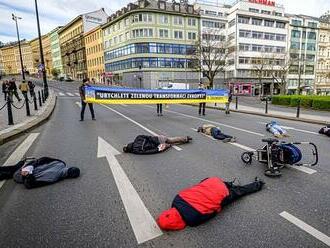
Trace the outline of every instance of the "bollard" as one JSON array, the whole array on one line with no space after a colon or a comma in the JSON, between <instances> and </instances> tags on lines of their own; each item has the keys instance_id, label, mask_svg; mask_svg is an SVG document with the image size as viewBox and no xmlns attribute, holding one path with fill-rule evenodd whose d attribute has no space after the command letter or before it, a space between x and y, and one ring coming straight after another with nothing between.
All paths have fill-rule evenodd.
<instances>
[{"instance_id":1,"label":"bollard","mask_svg":"<svg viewBox=\"0 0 330 248\"><path fill-rule=\"evenodd\" d=\"M26 115L28 116L32 115L30 113L29 103L27 94L28 93L24 94L25 101L26 111Z\"/></svg>"},{"instance_id":2,"label":"bollard","mask_svg":"<svg viewBox=\"0 0 330 248\"><path fill-rule=\"evenodd\" d=\"M236 96L236 98L235 109L238 110L238 96Z\"/></svg>"},{"instance_id":3,"label":"bollard","mask_svg":"<svg viewBox=\"0 0 330 248\"><path fill-rule=\"evenodd\" d=\"M266 97L266 101L265 110L265 114L268 114L268 97Z\"/></svg>"},{"instance_id":4,"label":"bollard","mask_svg":"<svg viewBox=\"0 0 330 248\"><path fill-rule=\"evenodd\" d=\"M43 88L41 91L42 99L43 104L45 101L45 96Z\"/></svg>"},{"instance_id":5,"label":"bollard","mask_svg":"<svg viewBox=\"0 0 330 248\"><path fill-rule=\"evenodd\" d=\"M36 96L35 92L33 97L34 105L34 110L37 111L38 109Z\"/></svg>"},{"instance_id":6,"label":"bollard","mask_svg":"<svg viewBox=\"0 0 330 248\"><path fill-rule=\"evenodd\" d=\"M7 98L7 103L8 119L8 125L14 125L12 111L11 100L12 96L11 98L10 94Z\"/></svg>"},{"instance_id":7,"label":"bollard","mask_svg":"<svg viewBox=\"0 0 330 248\"><path fill-rule=\"evenodd\" d=\"M298 99L297 110L296 114L296 118L299 118L300 116L300 107L301 101L302 100Z\"/></svg>"},{"instance_id":8,"label":"bollard","mask_svg":"<svg viewBox=\"0 0 330 248\"><path fill-rule=\"evenodd\" d=\"M39 106L41 107L42 106L42 102L40 90L39 89L38 94Z\"/></svg>"}]
</instances>

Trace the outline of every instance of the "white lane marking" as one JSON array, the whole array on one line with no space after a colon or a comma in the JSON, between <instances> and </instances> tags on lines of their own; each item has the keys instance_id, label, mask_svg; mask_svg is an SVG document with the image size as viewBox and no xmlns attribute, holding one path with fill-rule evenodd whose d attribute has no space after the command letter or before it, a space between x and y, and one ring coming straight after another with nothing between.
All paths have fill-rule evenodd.
<instances>
[{"instance_id":1,"label":"white lane marking","mask_svg":"<svg viewBox=\"0 0 330 248\"><path fill-rule=\"evenodd\" d=\"M313 227L304 222L296 217L285 211L281 212L279 215L287 220L301 229L314 237L328 246L330 246L330 237L319 231Z\"/></svg>"},{"instance_id":2,"label":"white lane marking","mask_svg":"<svg viewBox=\"0 0 330 248\"><path fill-rule=\"evenodd\" d=\"M124 206L131 225L137 241L139 245L140 244L157 237L163 234L137 192L122 168L119 163L115 156L121 154L118 151L102 138L98 136L98 149L97 158L106 157L113 175Z\"/></svg>"},{"instance_id":3,"label":"white lane marking","mask_svg":"<svg viewBox=\"0 0 330 248\"><path fill-rule=\"evenodd\" d=\"M80 94L79 93L75 93L76 96L80 96Z\"/></svg>"},{"instance_id":4,"label":"white lane marking","mask_svg":"<svg viewBox=\"0 0 330 248\"><path fill-rule=\"evenodd\" d=\"M120 104L121 106L128 107L128 105L124 104Z\"/></svg>"},{"instance_id":5,"label":"white lane marking","mask_svg":"<svg viewBox=\"0 0 330 248\"><path fill-rule=\"evenodd\" d=\"M4 166L14 165L18 163L25 155L28 150L29 149L36 139L38 137L39 133L31 133L16 149L5 162L3 165ZM2 187L5 181L0 181L0 188Z\"/></svg>"},{"instance_id":6,"label":"white lane marking","mask_svg":"<svg viewBox=\"0 0 330 248\"><path fill-rule=\"evenodd\" d=\"M75 102L75 104L81 108L82 107L81 102Z\"/></svg>"},{"instance_id":7,"label":"white lane marking","mask_svg":"<svg viewBox=\"0 0 330 248\"><path fill-rule=\"evenodd\" d=\"M209 135L203 134L205 133L200 132L200 134L210 139L217 141L218 140ZM193 128L191 128L193 131L197 132L197 129Z\"/></svg>"},{"instance_id":8,"label":"white lane marking","mask_svg":"<svg viewBox=\"0 0 330 248\"><path fill-rule=\"evenodd\" d=\"M68 92L65 93L70 96L74 96L72 93Z\"/></svg>"},{"instance_id":9,"label":"white lane marking","mask_svg":"<svg viewBox=\"0 0 330 248\"><path fill-rule=\"evenodd\" d=\"M213 123L214 124L223 126L237 130L248 133L263 137L266 135L259 133L251 131L244 129L239 128L229 125L206 119L205 119L198 117L193 116L178 112L170 110L165 110L165 111L173 113L190 118L191 118L204 121L205 122ZM154 107L148 106L149 107L153 108Z\"/></svg>"},{"instance_id":10,"label":"white lane marking","mask_svg":"<svg viewBox=\"0 0 330 248\"><path fill-rule=\"evenodd\" d=\"M319 133L315 132L302 129L294 128L295 127L284 126L280 125L280 127L281 127L288 130L293 130L306 133L317 135L321 135ZM266 124L265 125L269 123L263 122L258 122L258 123L262 124Z\"/></svg>"},{"instance_id":11,"label":"white lane marking","mask_svg":"<svg viewBox=\"0 0 330 248\"><path fill-rule=\"evenodd\" d=\"M64 96L66 95L62 92L59 92L59 96Z\"/></svg>"},{"instance_id":12,"label":"white lane marking","mask_svg":"<svg viewBox=\"0 0 330 248\"><path fill-rule=\"evenodd\" d=\"M106 108L107 108L112 111L116 113L126 119L130 121L149 133L154 136L157 136L158 134L149 129L136 121L125 115L119 112L114 109L113 109L106 105L102 104L99 105L101 105ZM175 145L173 146L172 147L178 151L182 151L182 148L179 147Z\"/></svg>"},{"instance_id":13,"label":"white lane marking","mask_svg":"<svg viewBox=\"0 0 330 248\"><path fill-rule=\"evenodd\" d=\"M255 151L255 149L249 147L235 142L236 143L232 143L230 142L228 143L232 145L240 148L247 151Z\"/></svg>"}]
</instances>

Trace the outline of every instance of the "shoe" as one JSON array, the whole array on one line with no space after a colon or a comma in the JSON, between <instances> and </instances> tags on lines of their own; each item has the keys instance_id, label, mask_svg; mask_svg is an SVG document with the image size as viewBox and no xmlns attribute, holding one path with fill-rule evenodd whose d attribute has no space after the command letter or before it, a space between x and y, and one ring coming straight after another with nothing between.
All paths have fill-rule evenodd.
<instances>
[{"instance_id":1,"label":"shoe","mask_svg":"<svg viewBox=\"0 0 330 248\"><path fill-rule=\"evenodd\" d=\"M85 120L81 119L78 121L82 121L81 122Z\"/></svg>"},{"instance_id":2,"label":"shoe","mask_svg":"<svg viewBox=\"0 0 330 248\"><path fill-rule=\"evenodd\" d=\"M231 143L235 143L236 141L236 137L232 137L230 141Z\"/></svg>"},{"instance_id":3,"label":"shoe","mask_svg":"<svg viewBox=\"0 0 330 248\"><path fill-rule=\"evenodd\" d=\"M192 141L193 138L189 136L187 136L187 140L188 142Z\"/></svg>"},{"instance_id":4,"label":"shoe","mask_svg":"<svg viewBox=\"0 0 330 248\"><path fill-rule=\"evenodd\" d=\"M91 119L94 121L96 121L96 119L94 118Z\"/></svg>"},{"instance_id":5,"label":"shoe","mask_svg":"<svg viewBox=\"0 0 330 248\"><path fill-rule=\"evenodd\" d=\"M265 182L260 179L260 178L257 177L256 176L254 181L258 184L257 185L258 190L261 190L262 188L265 183Z\"/></svg>"},{"instance_id":6,"label":"shoe","mask_svg":"<svg viewBox=\"0 0 330 248\"><path fill-rule=\"evenodd\" d=\"M161 116L163 116L162 112L160 115Z\"/></svg>"},{"instance_id":7,"label":"shoe","mask_svg":"<svg viewBox=\"0 0 330 248\"><path fill-rule=\"evenodd\" d=\"M226 143L231 142L231 138L226 138L222 140L225 144Z\"/></svg>"}]
</instances>

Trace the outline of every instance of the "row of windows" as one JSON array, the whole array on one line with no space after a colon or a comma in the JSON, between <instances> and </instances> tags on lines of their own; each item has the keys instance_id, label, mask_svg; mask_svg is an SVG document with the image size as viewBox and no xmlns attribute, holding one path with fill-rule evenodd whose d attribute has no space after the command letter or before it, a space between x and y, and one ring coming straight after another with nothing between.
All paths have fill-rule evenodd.
<instances>
[{"instance_id":1,"label":"row of windows","mask_svg":"<svg viewBox=\"0 0 330 248\"><path fill-rule=\"evenodd\" d=\"M87 60L87 66L89 67L102 65L104 64L103 57L104 56L92 59Z\"/></svg>"},{"instance_id":2,"label":"row of windows","mask_svg":"<svg viewBox=\"0 0 330 248\"><path fill-rule=\"evenodd\" d=\"M300 69L303 74L309 75L313 75L314 73L314 66L312 65L306 65L305 67L301 66ZM291 65L289 69L289 74L298 74L299 72L299 65Z\"/></svg>"},{"instance_id":3,"label":"row of windows","mask_svg":"<svg viewBox=\"0 0 330 248\"><path fill-rule=\"evenodd\" d=\"M285 64L285 60L283 59L266 58L262 58L244 57L239 57L239 64L254 64L275 65L280 66Z\"/></svg>"},{"instance_id":4,"label":"row of windows","mask_svg":"<svg viewBox=\"0 0 330 248\"><path fill-rule=\"evenodd\" d=\"M220 22L216 21L202 20L202 26L205 27L212 28L225 29L226 26L225 23Z\"/></svg>"},{"instance_id":5,"label":"row of windows","mask_svg":"<svg viewBox=\"0 0 330 248\"><path fill-rule=\"evenodd\" d=\"M108 35L112 33L121 29L122 28L130 25L130 21L131 19L131 23L151 23L153 22L155 17L153 14L149 13L140 13L135 15L131 16L131 18L126 18L125 20L117 22L116 24L109 27L104 30L104 35ZM190 26L197 26L198 22L196 18L188 17L190 18L185 18L181 16L173 16L172 19L172 23L175 25L183 25L185 20L187 20L187 25ZM159 15L158 17L158 21L160 24L167 25L170 23L170 18L172 18L168 15Z\"/></svg>"},{"instance_id":6,"label":"row of windows","mask_svg":"<svg viewBox=\"0 0 330 248\"><path fill-rule=\"evenodd\" d=\"M285 47L277 46L270 46L264 45L250 44L240 43L239 46L239 51L247 51L260 52L277 53L285 53L286 49Z\"/></svg>"},{"instance_id":7,"label":"row of windows","mask_svg":"<svg viewBox=\"0 0 330 248\"><path fill-rule=\"evenodd\" d=\"M306 39L306 31L300 32L302 31L296 30L292 30L291 33L291 37L294 38L301 38ZM316 40L316 32L308 32L307 34L307 38L311 40Z\"/></svg>"},{"instance_id":8,"label":"row of windows","mask_svg":"<svg viewBox=\"0 0 330 248\"><path fill-rule=\"evenodd\" d=\"M62 37L63 42L65 42L69 40L73 37L77 36L78 34L83 33L83 28L81 24L80 26L79 26L67 34Z\"/></svg>"},{"instance_id":9,"label":"row of windows","mask_svg":"<svg viewBox=\"0 0 330 248\"><path fill-rule=\"evenodd\" d=\"M218 12L209 10L200 10L200 14L202 15L205 14L203 15L215 16L224 17L222 16L227 16L227 14L222 12Z\"/></svg>"},{"instance_id":10,"label":"row of windows","mask_svg":"<svg viewBox=\"0 0 330 248\"><path fill-rule=\"evenodd\" d=\"M301 79L300 82L301 82L301 86L309 86L313 85L313 79ZM299 83L299 80L297 79L289 79L288 82L288 87L297 87Z\"/></svg>"},{"instance_id":11,"label":"row of windows","mask_svg":"<svg viewBox=\"0 0 330 248\"><path fill-rule=\"evenodd\" d=\"M105 64L106 71L109 72L121 70L124 70L136 68L186 68L184 67L190 68L194 68L196 63L192 60L186 59L164 58L130 58L132 59L128 59L116 62L110 63Z\"/></svg>"},{"instance_id":12,"label":"row of windows","mask_svg":"<svg viewBox=\"0 0 330 248\"><path fill-rule=\"evenodd\" d=\"M86 43L88 43L92 42L96 40L98 40L102 38L102 34L100 30L96 32L95 32L92 34L91 34L85 38Z\"/></svg>"},{"instance_id":13,"label":"row of windows","mask_svg":"<svg viewBox=\"0 0 330 248\"><path fill-rule=\"evenodd\" d=\"M292 25L298 26L302 26L303 24L302 20L293 19L291 22ZM315 22L308 22L307 26L313 28L317 28L317 25L319 25Z\"/></svg>"},{"instance_id":14,"label":"row of windows","mask_svg":"<svg viewBox=\"0 0 330 248\"><path fill-rule=\"evenodd\" d=\"M266 10L261 10L254 8L249 8L249 12L255 13L259 13L269 15L279 16L283 16L283 14L279 12L273 11L273 12Z\"/></svg>"},{"instance_id":15,"label":"row of windows","mask_svg":"<svg viewBox=\"0 0 330 248\"><path fill-rule=\"evenodd\" d=\"M328 34L328 36L326 35L324 35L320 34L320 42L330 42L330 38Z\"/></svg>"},{"instance_id":16,"label":"row of windows","mask_svg":"<svg viewBox=\"0 0 330 248\"><path fill-rule=\"evenodd\" d=\"M265 20L257 18L253 18L240 16L238 18L238 23L246 24L250 24L259 26L274 27L278 28L282 28L284 29L286 25L284 22L275 21L271 20Z\"/></svg>"},{"instance_id":17,"label":"row of windows","mask_svg":"<svg viewBox=\"0 0 330 248\"><path fill-rule=\"evenodd\" d=\"M136 44L131 44L111 51L105 52L105 61L109 60L132 54L150 53L169 54L179 54L177 55L193 54L195 51L194 47L189 45L172 44L156 43L138 43Z\"/></svg>"},{"instance_id":18,"label":"row of windows","mask_svg":"<svg viewBox=\"0 0 330 248\"><path fill-rule=\"evenodd\" d=\"M212 41L225 41L226 37L223 35L210 34L204 33L203 35L202 33L202 38L203 40Z\"/></svg>"},{"instance_id":19,"label":"row of windows","mask_svg":"<svg viewBox=\"0 0 330 248\"><path fill-rule=\"evenodd\" d=\"M286 40L286 36L285 34L281 34L271 33L262 32L247 30L239 30L239 37L249 38L260 39L269 40L284 41Z\"/></svg>"},{"instance_id":20,"label":"row of windows","mask_svg":"<svg viewBox=\"0 0 330 248\"><path fill-rule=\"evenodd\" d=\"M310 51L316 51L316 44L314 43L307 43L307 47L305 42L299 43L301 42L296 42L292 41L290 47L292 49L296 49L300 50L298 49L304 50L306 49Z\"/></svg>"},{"instance_id":21,"label":"row of windows","mask_svg":"<svg viewBox=\"0 0 330 248\"><path fill-rule=\"evenodd\" d=\"M90 47L86 49L86 53L87 55L92 54L99 52L103 52L102 44L98 44L92 47Z\"/></svg>"},{"instance_id":22,"label":"row of windows","mask_svg":"<svg viewBox=\"0 0 330 248\"><path fill-rule=\"evenodd\" d=\"M303 54L299 55L298 53L290 53L290 58L294 61L296 61L301 60L299 61L314 62L315 60L316 55L315 57L315 55L307 54L308 55Z\"/></svg>"}]
</instances>

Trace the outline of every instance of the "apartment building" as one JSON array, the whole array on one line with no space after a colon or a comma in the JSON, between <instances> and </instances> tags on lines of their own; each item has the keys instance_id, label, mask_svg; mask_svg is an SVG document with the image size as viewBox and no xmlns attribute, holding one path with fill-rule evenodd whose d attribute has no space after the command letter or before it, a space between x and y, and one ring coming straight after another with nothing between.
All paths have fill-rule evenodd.
<instances>
[{"instance_id":1,"label":"apartment building","mask_svg":"<svg viewBox=\"0 0 330 248\"><path fill-rule=\"evenodd\" d=\"M108 17L103 8L102 9L84 14L79 15L70 22L64 26L58 31L60 43L60 48L63 66L63 72L68 76L74 79L81 80L87 77L86 50L85 43L84 34L96 27L106 22L107 18Z\"/></svg>"},{"instance_id":2,"label":"apartment building","mask_svg":"<svg viewBox=\"0 0 330 248\"><path fill-rule=\"evenodd\" d=\"M0 48L0 77L4 75L5 73L4 69L3 60L2 50Z\"/></svg>"},{"instance_id":3,"label":"apartment building","mask_svg":"<svg viewBox=\"0 0 330 248\"><path fill-rule=\"evenodd\" d=\"M105 73L104 61L103 38L103 32L101 28L101 26L99 26L84 34L85 40L86 51L87 69L87 75L90 80L100 83L104 83L105 82L104 71Z\"/></svg>"},{"instance_id":4,"label":"apartment building","mask_svg":"<svg viewBox=\"0 0 330 248\"><path fill-rule=\"evenodd\" d=\"M156 88L166 86L172 83L180 83L185 86L191 83L198 84L199 74L195 68L192 55L195 44L198 38L199 28L199 17L198 13L193 6L184 1L180 3L160 0L139 0L138 2L129 4L109 17L107 23L102 26L104 34L105 64L105 69L106 73L111 75L114 82L133 87Z\"/></svg>"},{"instance_id":5,"label":"apartment building","mask_svg":"<svg viewBox=\"0 0 330 248\"><path fill-rule=\"evenodd\" d=\"M49 33L51 50L52 66L57 71L58 75L63 74L63 67L61 55L60 44L58 32L61 27L57 27Z\"/></svg>"},{"instance_id":6,"label":"apartment building","mask_svg":"<svg viewBox=\"0 0 330 248\"><path fill-rule=\"evenodd\" d=\"M300 93L305 94L314 93L314 86L316 73L316 69L318 49L319 29L320 25L318 19L313 17L302 15L288 15L290 21L289 32L289 39L290 67L287 78L288 84L288 93L298 93L298 88L300 88Z\"/></svg>"},{"instance_id":7,"label":"apartment building","mask_svg":"<svg viewBox=\"0 0 330 248\"><path fill-rule=\"evenodd\" d=\"M330 95L330 11L320 17L319 41L318 60L316 71L315 90L317 94L324 95Z\"/></svg>"},{"instance_id":8,"label":"apartment building","mask_svg":"<svg viewBox=\"0 0 330 248\"><path fill-rule=\"evenodd\" d=\"M230 9L228 13L228 42L236 48L229 56L226 71L226 77L229 84L235 94L256 95L262 94L279 93L281 84L275 80L281 78L282 68L287 62L288 19L284 13L284 7L272 1L246 0L237 1Z\"/></svg>"}]
</instances>

